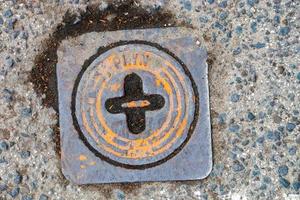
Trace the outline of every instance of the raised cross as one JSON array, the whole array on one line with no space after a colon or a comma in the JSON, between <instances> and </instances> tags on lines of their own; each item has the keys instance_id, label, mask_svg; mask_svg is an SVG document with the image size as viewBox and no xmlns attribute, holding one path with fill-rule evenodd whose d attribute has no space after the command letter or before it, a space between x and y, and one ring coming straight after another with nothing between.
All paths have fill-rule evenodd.
<instances>
[{"instance_id":1,"label":"raised cross","mask_svg":"<svg viewBox=\"0 0 300 200\"><path fill-rule=\"evenodd\" d=\"M143 83L141 78L135 73L131 73L125 77L124 82L124 95L120 97L110 98L105 102L105 106L108 112L115 114L121 113L125 113L128 127L129 131L134 134L138 134L145 130L146 125L146 121L145 112L150 111L161 109L164 105L165 101L162 95L156 94L145 94L143 91Z\"/></svg>"}]
</instances>

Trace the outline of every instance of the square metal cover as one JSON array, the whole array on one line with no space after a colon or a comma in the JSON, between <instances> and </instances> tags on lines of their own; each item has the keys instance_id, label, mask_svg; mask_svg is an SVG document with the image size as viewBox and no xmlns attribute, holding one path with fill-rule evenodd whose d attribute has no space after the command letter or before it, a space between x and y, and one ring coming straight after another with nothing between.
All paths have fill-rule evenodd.
<instances>
[{"instance_id":1,"label":"square metal cover","mask_svg":"<svg viewBox=\"0 0 300 200\"><path fill-rule=\"evenodd\" d=\"M205 178L210 172L212 167L211 133L210 122L208 83L206 57L206 51L199 43L192 30L185 28L161 28L157 29L129 30L99 33L93 32L63 41L58 50L57 77L59 97L59 114L61 139L62 163L62 169L64 176L76 184L152 181L192 180Z\"/></svg>"}]
</instances>

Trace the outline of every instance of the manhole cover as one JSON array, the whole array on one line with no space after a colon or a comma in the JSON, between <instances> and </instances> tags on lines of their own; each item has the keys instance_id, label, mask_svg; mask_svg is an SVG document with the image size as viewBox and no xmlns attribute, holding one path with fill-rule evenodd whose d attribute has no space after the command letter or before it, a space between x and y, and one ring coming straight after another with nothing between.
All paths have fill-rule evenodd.
<instances>
[{"instance_id":1,"label":"manhole cover","mask_svg":"<svg viewBox=\"0 0 300 200\"><path fill-rule=\"evenodd\" d=\"M133 30L102 33L91 33L83 35L77 38L64 41L58 51L57 75L58 79L60 121L62 152L62 165L65 176L78 184L93 183L152 181L201 179L207 176L211 169L211 139L209 113L206 55L204 49L196 45L196 38L191 35L189 29L178 28Z\"/></svg>"}]
</instances>

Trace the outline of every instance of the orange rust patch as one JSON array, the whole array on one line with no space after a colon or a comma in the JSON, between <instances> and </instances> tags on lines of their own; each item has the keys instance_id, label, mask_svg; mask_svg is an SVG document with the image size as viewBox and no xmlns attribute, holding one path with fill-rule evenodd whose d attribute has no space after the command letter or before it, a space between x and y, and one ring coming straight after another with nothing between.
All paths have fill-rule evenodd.
<instances>
[{"instance_id":1,"label":"orange rust patch","mask_svg":"<svg viewBox=\"0 0 300 200\"><path fill-rule=\"evenodd\" d=\"M111 84L111 89L113 92L117 92L122 86L120 83L116 83L112 85Z\"/></svg>"},{"instance_id":2,"label":"orange rust patch","mask_svg":"<svg viewBox=\"0 0 300 200\"><path fill-rule=\"evenodd\" d=\"M87 160L87 157L85 155L81 154L79 157L80 162L81 161L83 161Z\"/></svg>"},{"instance_id":3,"label":"orange rust patch","mask_svg":"<svg viewBox=\"0 0 300 200\"><path fill-rule=\"evenodd\" d=\"M121 106L125 108L125 107L129 108L138 107L145 107L151 104L150 103L150 102L146 100L141 100L137 101L133 101L126 103L125 103Z\"/></svg>"}]
</instances>

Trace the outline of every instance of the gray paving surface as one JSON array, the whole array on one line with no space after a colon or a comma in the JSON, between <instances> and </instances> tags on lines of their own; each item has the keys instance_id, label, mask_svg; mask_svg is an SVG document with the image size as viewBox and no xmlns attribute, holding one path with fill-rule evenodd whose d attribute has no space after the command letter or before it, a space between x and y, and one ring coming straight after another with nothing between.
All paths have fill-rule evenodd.
<instances>
[{"instance_id":1,"label":"gray paving surface","mask_svg":"<svg viewBox=\"0 0 300 200\"><path fill-rule=\"evenodd\" d=\"M176 20L184 20L193 25L199 36L203 37L209 54L211 105L214 159L213 171L207 179L201 181L104 185L92 186L77 186L67 181L61 173L60 158L55 145L53 129L57 122L57 114L54 109L43 106L41 97L37 95L28 79L31 70L34 65L34 58L42 49L41 42L49 36L67 11L76 13L95 1L68 0L64 1L18 1L0 0L0 199L182 199L299 199L300 181L299 159L300 129L300 113L299 20L299 1L285 0L244 0L238 1L192 0L137 2L140 6L149 6L156 9L164 8L175 14ZM104 9L106 4L101 4L100 9Z\"/></svg>"}]
</instances>

